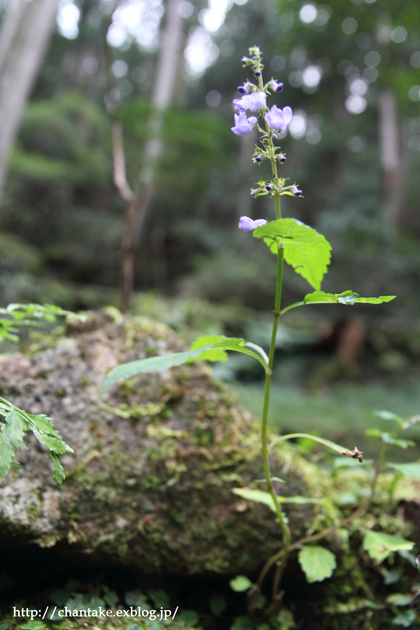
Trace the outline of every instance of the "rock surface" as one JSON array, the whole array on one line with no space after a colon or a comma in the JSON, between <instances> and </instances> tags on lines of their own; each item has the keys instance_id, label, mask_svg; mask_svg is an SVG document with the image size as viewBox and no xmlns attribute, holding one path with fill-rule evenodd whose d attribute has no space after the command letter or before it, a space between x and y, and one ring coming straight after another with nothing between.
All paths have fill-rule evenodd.
<instances>
[{"instance_id":1,"label":"rock surface","mask_svg":"<svg viewBox=\"0 0 420 630\"><path fill-rule=\"evenodd\" d=\"M107 372L120 363L155 355L182 351L186 347L169 328L151 320L113 319L110 315L90 313L85 323L69 322L64 335L55 339L55 345L38 350L32 356L20 354L1 356L0 395L31 413L43 413L53 418L55 427L76 453L62 458L67 477L61 487L52 481L48 455L35 440L27 439L28 450L19 451L20 468L11 472L0 484L0 539L53 547L59 552L83 556L86 562L109 562L150 572L180 574L232 574L255 571L279 547L281 540L273 515L266 507L241 500L231 492L233 487L247 487L263 476L257 425L224 386L214 380L206 364L181 366L168 372L143 375L115 386L109 392L101 393L100 387ZM302 493L304 472L297 468L288 472L288 494ZM310 516L298 506L289 516L296 533ZM279 463L273 462L273 475L280 474Z\"/></svg>"}]
</instances>

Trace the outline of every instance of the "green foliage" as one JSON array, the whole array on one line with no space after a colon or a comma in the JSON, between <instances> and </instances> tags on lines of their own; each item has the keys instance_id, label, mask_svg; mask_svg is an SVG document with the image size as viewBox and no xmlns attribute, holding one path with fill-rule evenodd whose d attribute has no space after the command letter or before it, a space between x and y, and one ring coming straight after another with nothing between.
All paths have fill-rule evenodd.
<instances>
[{"instance_id":1,"label":"green foliage","mask_svg":"<svg viewBox=\"0 0 420 630\"><path fill-rule=\"evenodd\" d=\"M151 371L163 371L182 364L194 362L198 360L217 361L223 361L227 359L226 351L230 350L242 353L250 356L258 360L263 366L266 371L268 368L267 363L268 361L264 351L258 346L243 339L212 335L198 338L192 345L189 351L134 361L118 366L112 370L105 380L102 386L103 390L108 389L120 379L125 379L132 378L141 373L145 373Z\"/></svg>"},{"instance_id":2,"label":"green foliage","mask_svg":"<svg viewBox=\"0 0 420 630\"><path fill-rule=\"evenodd\" d=\"M26 623L20 626L19 625L20 630L48 630L48 628L42 621L38 620L31 620Z\"/></svg>"},{"instance_id":3,"label":"green foliage","mask_svg":"<svg viewBox=\"0 0 420 630\"><path fill-rule=\"evenodd\" d=\"M310 294L307 294L302 302L296 303L285 308L282 312L285 312L297 306L315 304L341 304L345 305L364 304L379 304L391 301L396 297L394 296L385 296L365 298L359 296L359 294L349 290L348 290L339 294L326 293L322 291L316 291Z\"/></svg>"},{"instance_id":4,"label":"green foliage","mask_svg":"<svg viewBox=\"0 0 420 630\"><path fill-rule=\"evenodd\" d=\"M387 466L405 475L416 478L420 478L420 462L401 463L397 463L387 462Z\"/></svg>"},{"instance_id":5,"label":"green foliage","mask_svg":"<svg viewBox=\"0 0 420 630\"><path fill-rule=\"evenodd\" d=\"M36 415L30 414L17 407L5 399L0 398L0 415L4 417L0 422L0 477L5 477L10 469L16 451L22 444L25 433L31 431L41 445L48 449L53 463L53 478L57 483L61 483L65 477L63 469L59 459L59 456L67 452L74 452L62 439L58 432L54 429L51 419L44 415Z\"/></svg>"},{"instance_id":6,"label":"green foliage","mask_svg":"<svg viewBox=\"0 0 420 630\"><path fill-rule=\"evenodd\" d=\"M239 575L241 576L237 576L229 582L230 586L234 591L238 592L242 592L247 590L252 587L252 582L245 576Z\"/></svg>"},{"instance_id":7,"label":"green foliage","mask_svg":"<svg viewBox=\"0 0 420 630\"><path fill-rule=\"evenodd\" d=\"M0 477L5 477L10 469L16 452L22 444L26 432L32 432L39 443L49 450L53 466L52 476L57 483L61 484L65 477L59 456L67 452L75 452L63 440L59 434L54 428L51 419L44 415L36 415L28 413L3 398L0 398L0 447ZM41 321L55 322L58 316L70 316L84 320L83 316L75 314L52 305L22 304L11 304L5 308L1 308L0 329L0 342L6 339L16 342L19 340L18 333L18 327L39 325Z\"/></svg>"},{"instance_id":8,"label":"green foliage","mask_svg":"<svg viewBox=\"0 0 420 630\"><path fill-rule=\"evenodd\" d=\"M336 567L336 559L333 553L324 547L316 546L307 546L299 551L298 558L300 565L306 576L308 582L310 583L322 581L332 576L333 572Z\"/></svg>"},{"instance_id":9,"label":"green foliage","mask_svg":"<svg viewBox=\"0 0 420 630\"><path fill-rule=\"evenodd\" d=\"M83 316L76 314L53 305L23 304L10 304L5 308L0 308L0 325L0 342L5 339L17 342L19 339L17 327L28 326L39 326L42 320L49 322L55 322L58 317L65 317L70 316L83 320Z\"/></svg>"},{"instance_id":10,"label":"green foliage","mask_svg":"<svg viewBox=\"0 0 420 630\"><path fill-rule=\"evenodd\" d=\"M266 505L274 512L276 511L273 499L270 493L265 491L257 490L246 488L233 488L232 491L237 495L244 499ZM285 503L301 505L303 504L314 503L320 504L325 503L326 499L320 499L296 495L288 497L282 496L277 496L278 503Z\"/></svg>"},{"instance_id":11,"label":"green foliage","mask_svg":"<svg viewBox=\"0 0 420 630\"><path fill-rule=\"evenodd\" d=\"M331 246L325 238L315 230L295 219L288 218L275 220L257 228L253 232L253 236L263 239L274 255L278 255L279 247L284 246L284 260L293 267L296 273L302 276L310 285L319 290L330 260Z\"/></svg>"},{"instance_id":12,"label":"green foliage","mask_svg":"<svg viewBox=\"0 0 420 630\"><path fill-rule=\"evenodd\" d=\"M365 535L363 541L363 548L369 555L372 558L379 563L386 559L390 554L391 552L400 551L410 551L414 546L414 542L412 542L400 537L381 532L373 531L368 531Z\"/></svg>"}]
</instances>

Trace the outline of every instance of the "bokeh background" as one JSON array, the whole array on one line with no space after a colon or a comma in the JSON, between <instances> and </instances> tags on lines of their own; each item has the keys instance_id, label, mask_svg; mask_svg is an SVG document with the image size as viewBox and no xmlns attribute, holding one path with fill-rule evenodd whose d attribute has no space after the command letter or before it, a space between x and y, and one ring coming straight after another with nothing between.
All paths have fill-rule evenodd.
<instances>
[{"instance_id":1,"label":"bokeh background","mask_svg":"<svg viewBox=\"0 0 420 630\"><path fill-rule=\"evenodd\" d=\"M283 197L283 216L294 216L322 232L334 247L331 268L322 288L337 293L349 289L364 295L397 295L395 302L375 307L314 306L290 312L280 329L272 421L341 439L357 440L359 448L374 449L362 430L383 421L375 419L374 409L388 409L404 416L419 413L420 335L419 247L420 229L420 5L414 0L336 0L329 2L298 0L59 0L1 0L0 5L0 305L12 302L47 302L74 309L120 306L129 191L141 206L141 215L128 230L135 244L134 292L130 296L130 313L156 317L175 327L188 342L201 332L240 335L264 346L269 340L275 271L274 259L266 247L236 228L240 215L273 218L269 198L250 199L250 187L269 172L250 163L255 136L234 137L232 100L238 86L251 77L240 61L251 45L259 45L264 55L266 77L283 81L286 89L269 103L291 106L295 116L281 144L288 157L281 172L303 190L304 198ZM235 358L216 368L216 374L232 384L257 415L261 404L260 372L245 358ZM300 277L286 270L283 304L299 300L311 290ZM126 187L114 184L115 170L122 174L121 155L125 156Z\"/></svg>"}]
</instances>

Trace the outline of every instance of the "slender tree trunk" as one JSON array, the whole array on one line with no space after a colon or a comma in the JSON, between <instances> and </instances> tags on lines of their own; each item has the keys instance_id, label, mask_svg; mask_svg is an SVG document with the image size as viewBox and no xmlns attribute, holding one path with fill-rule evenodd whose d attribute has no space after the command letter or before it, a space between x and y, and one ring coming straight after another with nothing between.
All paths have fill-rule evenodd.
<instances>
[{"instance_id":1,"label":"slender tree trunk","mask_svg":"<svg viewBox=\"0 0 420 630\"><path fill-rule=\"evenodd\" d=\"M8 11L3 20L0 31L0 119L2 126L0 137L0 195L4 185L10 155L19 127L22 114L42 61L44 57L55 22L58 4L58 0L16 0L10 3Z\"/></svg>"},{"instance_id":2,"label":"slender tree trunk","mask_svg":"<svg viewBox=\"0 0 420 630\"><path fill-rule=\"evenodd\" d=\"M400 146L400 133L396 99L394 94L391 90L387 89L382 91L379 100L379 116L381 161L384 174L383 180L385 219L385 229L386 235L389 240L393 240L397 234L401 220L402 204L402 176Z\"/></svg>"},{"instance_id":3,"label":"slender tree trunk","mask_svg":"<svg viewBox=\"0 0 420 630\"><path fill-rule=\"evenodd\" d=\"M163 121L163 113L172 103L179 74L180 60L183 49L183 20L180 14L179 7L182 0L167 0L166 12L167 11L165 26L161 34L160 52L157 66L156 79L152 96L152 103L154 110L148 122L149 137L144 149L144 162L138 178L139 191L137 207L136 241L140 240L145 219L149 211L153 192L153 179L157 163L164 150L164 145L161 137Z\"/></svg>"},{"instance_id":4,"label":"slender tree trunk","mask_svg":"<svg viewBox=\"0 0 420 630\"><path fill-rule=\"evenodd\" d=\"M161 42L156 74L156 79L152 96L153 112L146 124L150 134L143 150L143 165L139 173L135 193L126 180L121 124L118 115L116 98L111 98L113 121L114 169L114 181L122 197L126 202L126 222L122 248L122 290L121 311L127 312L134 286L134 277L136 246L141 237L145 219L149 211L153 194L153 181L157 163L164 150L162 138L163 114L172 102L179 73L180 58L183 51L183 20L179 11L179 6L182 0L167 0L165 24L161 34Z\"/></svg>"}]
</instances>

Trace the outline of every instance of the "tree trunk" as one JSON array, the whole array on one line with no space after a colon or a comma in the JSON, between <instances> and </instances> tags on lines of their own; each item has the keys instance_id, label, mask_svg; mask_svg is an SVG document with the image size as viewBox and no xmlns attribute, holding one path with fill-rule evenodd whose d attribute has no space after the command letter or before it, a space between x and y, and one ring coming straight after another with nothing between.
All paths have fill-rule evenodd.
<instances>
[{"instance_id":1,"label":"tree trunk","mask_svg":"<svg viewBox=\"0 0 420 630\"><path fill-rule=\"evenodd\" d=\"M11 4L1 26L0 35L0 117L2 124L2 132L0 136L0 194L4 185L10 155L19 127L22 114L46 50L53 28L59 0L18 0Z\"/></svg>"},{"instance_id":2,"label":"tree trunk","mask_svg":"<svg viewBox=\"0 0 420 630\"><path fill-rule=\"evenodd\" d=\"M402 202L401 171L400 140L400 134L396 99L394 94L391 90L387 89L382 91L379 100L380 147L381 155L381 161L384 174L383 187L384 193L385 225L385 232L389 241L394 240L397 233L401 218Z\"/></svg>"},{"instance_id":3,"label":"tree trunk","mask_svg":"<svg viewBox=\"0 0 420 630\"><path fill-rule=\"evenodd\" d=\"M126 227L123 241L122 284L122 299L121 308L122 312L127 312L134 285L134 274L136 247L136 243L140 240L145 219L149 211L153 192L153 181L157 163L164 150L163 142L161 138L163 121L163 113L172 102L177 80L179 76L179 66L180 56L183 49L183 20L179 11L180 0L167 0L165 26L161 35L161 44L152 99L154 110L146 124L150 134L143 151L143 165L140 170L136 188L138 192L132 192L125 179L125 167L121 170L123 162L122 131L121 126L116 116L114 118L114 178L121 195L126 202ZM120 155L119 166L116 161L116 153ZM120 186L117 182L118 175L119 170Z\"/></svg>"}]
</instances>

